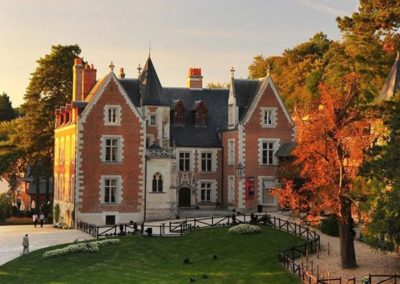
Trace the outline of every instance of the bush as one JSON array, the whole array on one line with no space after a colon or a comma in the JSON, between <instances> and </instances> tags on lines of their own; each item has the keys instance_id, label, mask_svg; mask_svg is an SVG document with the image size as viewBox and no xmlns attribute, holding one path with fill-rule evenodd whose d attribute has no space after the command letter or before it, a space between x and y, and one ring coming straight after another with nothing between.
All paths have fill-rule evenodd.
<instances>
[{"instance_id":1,"label":"bush","mask_svg":"<svg viewBox=\"0 0 400 284\"><path fill-rule=\"evenodd\" d=\"M107 245L111 245L120 243L120 239L104 239L106 240L97 241L83 242L72 244L66 247L58 249L47 251L43 254L43 257L47 258L69 254L81 252L98 252L100 248Z\"/></svg>"},{"instance_id":2,"label":"bush","mask_svg":"<svg viewBox=\"0 0 400 284\"><path fill-rule=\"evenodd\" d=\"M257 226L248 224L240 224L238 225L233 227L228 230L230 233L245 234L250 234L259 233L261 232L261 228Z\"/></svg>"},{"instance_id":3,"label":"bush","mask_svg":"<svg viewBox=\"0 0 400 284\"><path fill-rule=\"evenodd\" d=\"M339 232L338 221L336 215L331 215L325 219L323 219L319 228L321 231L322 232L328 235L337 237L339 236Z\"/></svg>"},{"instance_id":4,"label":"bush","mask_svg":"<svg viewBox=\"0 0 400 284\"><path fill-rule=\"evenodd\" d=\"M394 242L387 240L382 239L375 237L369 236L367 236L363 238L362 241L366 243L375 249L381 251L393 251L395 247L395 246Z\"/></svg>"}]
</instances>

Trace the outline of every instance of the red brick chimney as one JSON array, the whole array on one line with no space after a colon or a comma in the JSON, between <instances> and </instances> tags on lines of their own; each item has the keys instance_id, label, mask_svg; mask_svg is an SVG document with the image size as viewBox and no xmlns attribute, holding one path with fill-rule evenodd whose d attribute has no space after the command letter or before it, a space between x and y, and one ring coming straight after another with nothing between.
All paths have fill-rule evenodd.
<instances>
[{"instance_id":1,"label":"red brick chimney","mask_svg":"<svg viewBox=\"0 0 400 284\"><path fill-rule=\"evenodd\" d=\"M83 63L82 59L78 57L79 58L75 58L74 62L73 71L73 93L72 100L75 101L82 101L82 77Z\"/></svg>"},{"instance_id":2,"label":"red brick chimney","mask_svg":"<svg viewBox=\"0 0 400 284\"><path fill-rule=\"evenodd\" d=\"M202 89L202 81L203 77L201 74L201 68L189 68L188 73L187 82L187 86L191 89Z\"/></svg>"},{"instance_id":3,"label":"red brick chimney","mask_svg":"<svg viewBox=\"0 0 400 284\"><path fill-rule=\"evenodd\" d=\"M96 76L97 70L93 68L95 67L93 65L85 64L85 66L83 70L82 79L82 100L83 102L95 84L96 82Z\"/></svg>"}]
</instances>

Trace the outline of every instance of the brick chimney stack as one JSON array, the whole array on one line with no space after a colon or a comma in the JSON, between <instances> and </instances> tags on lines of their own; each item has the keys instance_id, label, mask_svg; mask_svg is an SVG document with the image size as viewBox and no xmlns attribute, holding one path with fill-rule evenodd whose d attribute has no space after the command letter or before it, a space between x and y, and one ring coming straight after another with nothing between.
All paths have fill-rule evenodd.
<instances>
[{"instance_id":1,"label":"brick chimney stack","mask_svg":"<svg viewBox=\"0 0 400 284\"><path fill-rule=\"evenodd\" d=\"M187 82L187 86L191 89L202 89L202 81L203 77L201 74L201 68L189 68L188 73Z\"/></svg>"},{"instance_id":2,"label":"brick chimney stack","mask_svg":"<svg viewBox=\"0 0 400 284\"><path fill-rule=\"evenodd\" d=\"M96 77L97 71L94 67L93 64L89 65L90 64L85 64L85 66L83 70L82 79L82 100L83 102L95 84L96 82Z\"/></svg>"},{"instance_id":3,"label":"brick chimney stack","mask_svg":"<svg viewBox=\"0 0 400 284\"><path fill-rule=\"evenodd\" d=\"M73 93L72 100L75 101L81 101L82 99L82 79L83 67L83 63L82 59L78 57L79 58L75 58L74 62L73 71Z\"/></svg>"}]
</instances>

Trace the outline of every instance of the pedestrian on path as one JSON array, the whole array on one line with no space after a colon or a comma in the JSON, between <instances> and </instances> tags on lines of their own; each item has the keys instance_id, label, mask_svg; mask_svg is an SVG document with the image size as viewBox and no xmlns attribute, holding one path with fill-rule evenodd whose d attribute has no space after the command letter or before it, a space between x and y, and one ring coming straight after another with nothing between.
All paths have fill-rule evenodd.
<instances>
[{"instance_id":1,"label":"pedestrian on path","mask_svg":"<svg viewBox=\"0 0 400 284\"><path fill-rule=\"evenodd\" d=\"M29 252L29 241L28 234L26 234L23 238L22 244L23 248L23 250L22 255L30 253Z\"/></svg>"},{"instance_id":2,"label":"pedestrian on path","mask_svg":"<svg viewBox=\"0 0 400 284\"><path fill-rule=\"evenodd\" d=\"M43 225L45 217L43 212L41 212L39 218L40 222L40 226L43 227Z\"/></svg>"},{"instance_id":3,"label":"pedestrian on path","mask_svg":"<svg viewBox=\"0 0 400 284\"><path fill-rule=\"evenodd\" d=\"M35 229L38 221L38 217L36 213L35 212L32 216L32 217L33 222Z\"/></svg>"}]
</instances>

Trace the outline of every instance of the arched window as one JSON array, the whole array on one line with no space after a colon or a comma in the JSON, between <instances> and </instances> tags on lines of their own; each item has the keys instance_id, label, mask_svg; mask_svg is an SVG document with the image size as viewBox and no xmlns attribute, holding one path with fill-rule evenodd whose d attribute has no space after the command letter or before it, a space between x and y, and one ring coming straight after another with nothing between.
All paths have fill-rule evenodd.
<instances>
[{"instance_id":1,"label":"arched window","mask_svg":"<svg viewBox=\"0 0 400 284\"><path fill-rule=\"evenodd\" d=\"M162 175L159 173L155 173L153 177L152 188L152 192L163 192L163 184Z\"/></svg>"}]
</instances>

